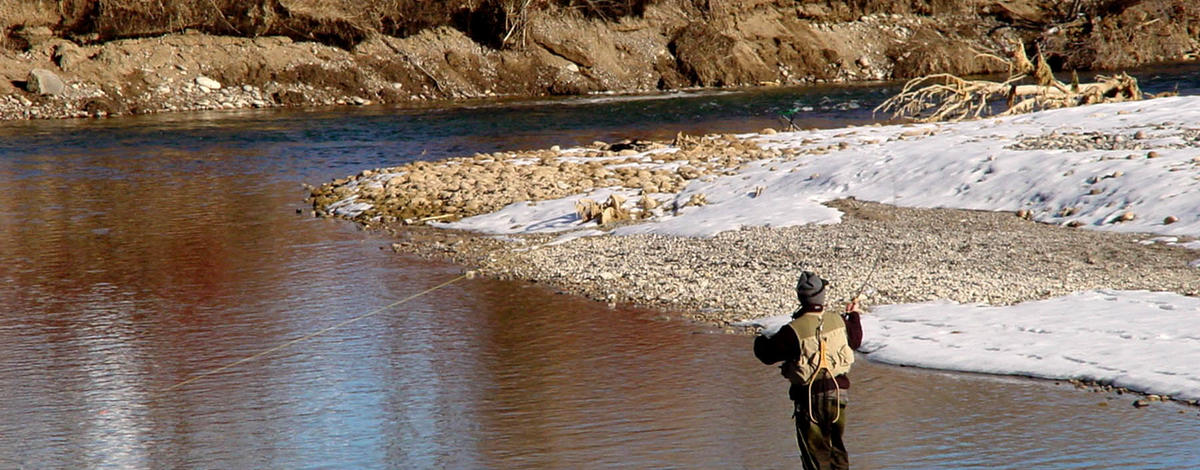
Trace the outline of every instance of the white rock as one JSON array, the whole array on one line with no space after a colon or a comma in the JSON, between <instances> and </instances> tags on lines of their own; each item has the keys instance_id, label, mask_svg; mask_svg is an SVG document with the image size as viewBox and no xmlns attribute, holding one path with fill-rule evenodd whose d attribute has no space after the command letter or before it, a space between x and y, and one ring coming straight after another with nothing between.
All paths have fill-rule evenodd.
<instances>
[{"instance_id":1,"label":"white rock","mask_svg":"<svg viewBox=\"0 0 1200 470\"><path fill-rule=\"evenodd\" d=\"M219 90L222 86L219 82L211 78L202 75L195 78L195 83L202 88L209 90Z\"/></svg>"}]
</instances>

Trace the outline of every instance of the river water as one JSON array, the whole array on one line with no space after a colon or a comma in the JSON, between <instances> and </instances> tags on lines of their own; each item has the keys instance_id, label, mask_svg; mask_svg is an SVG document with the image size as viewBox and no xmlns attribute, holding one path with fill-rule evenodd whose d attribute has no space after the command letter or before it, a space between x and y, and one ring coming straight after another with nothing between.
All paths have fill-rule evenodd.
<instances>
[{"instance_id":1,"label":"river water","mask_svg":"<svg viewBox=\"0 0 1200 470\"><path fill-rule=\"evenodd\" d=\"M465 104L451 108L236 112L0 124L0 468L796 468L797 460L785 380L753 359L748 337L718 334L659 312L598 304L527 283L465 279L385 311L374 310L455 278L463 268L391 253L388 240L343 221L312 218L306 210L304 187L367 169L476 152L578 144L625 137L662 138L681 132L739 132L779 125L778 114L790 113L804 126L833 126L870 121L870 109L895 88L859 86ZM1166 403L1135 410L1130 396L1090 392L1051 382L898 368L861 361L854 371L848 442L855 468L1200 468L1200 417L1195 409ZM1196 93L1199 68L1179 67L1144 71L1144 88ZM257 357L260 353L363 315L360 320Z\"/></svg>"}]
</instances>

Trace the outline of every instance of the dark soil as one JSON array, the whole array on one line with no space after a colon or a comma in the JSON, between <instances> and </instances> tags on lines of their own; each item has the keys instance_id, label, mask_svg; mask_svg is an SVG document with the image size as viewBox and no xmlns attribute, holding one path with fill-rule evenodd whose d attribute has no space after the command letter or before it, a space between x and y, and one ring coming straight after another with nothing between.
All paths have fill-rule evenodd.
<instances>
[{"instance_id":1,"label":"dark soil","mask_svg":"<svg viewBox=\"0 0 1200 470\"><path fill-rule=\"evenodd\" d=\"M857 0L853 1L771 0L465 0L440 2L409 0L0 0L0 117L30 117L29 109L4 108L3 95L14 96L8 103L22 103L32 98L19 87L33 67L54 71L77 90L41 107L36 117L77 115L87 102L99 98L115 110L152 111L205 108L210 100L178 92L179 83L203 75L229 87L249 86L275 98L273 105L312 105L485 97L648 91L697 87L729 87L900 79L941 72L963 75L1006 72L1008 65L980 54L1003 56L1020 40L1030 54L1041 50L1058 70L1108 70L1168 61L1194 60L1200 47L1200 3L1187 0L1083 0L1068 2L1041 0ZM224 104L237 107L252 100L231 100Z\"/></svg>"}]
</instances>

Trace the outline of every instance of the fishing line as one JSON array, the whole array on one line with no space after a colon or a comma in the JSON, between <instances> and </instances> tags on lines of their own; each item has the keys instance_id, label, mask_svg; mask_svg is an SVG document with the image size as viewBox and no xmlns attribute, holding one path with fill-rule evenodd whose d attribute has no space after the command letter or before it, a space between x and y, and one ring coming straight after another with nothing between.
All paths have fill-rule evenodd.
<instances>
[{"instance_id":1,"label":"fishing line","mask_svg":"<svg viewBox=\"0 0 1200 470\"><path fill-rule=\"evenodd\" d=\"M200 373L167 388L163 391L170 391L196 381L200 379L226 370L286 348L296 344L316 337L345 326L362 320L454 283L467 277L470 274L464 274L440 284L353 318L347 319L318 331L283 343L258 353L238 360L224 366Z\"/></svg>"}]
</instances>

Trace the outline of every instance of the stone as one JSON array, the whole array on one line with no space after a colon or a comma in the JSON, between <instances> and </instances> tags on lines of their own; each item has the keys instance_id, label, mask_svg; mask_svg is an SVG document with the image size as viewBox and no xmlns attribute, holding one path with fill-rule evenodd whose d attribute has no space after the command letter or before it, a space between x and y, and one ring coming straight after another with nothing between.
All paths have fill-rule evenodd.
<instances>
[{"instance_id":1,"label":"stone","mask_svg":"<svg viewBox=\"0 0 1200 470\"><path fill-rule=\"evenodd\" d=\"M55 36L52 30L46 26L26 26L17 27L11 34L11 36L25 41L29 49L34 48L53 39Z\"/></svg>"},{"instance_id":2,"label":"stone","mask_svg":"<svg viewBox=\"0 0 1200 470\"><path fill-rule=\"evenodd\" d=\"M29 73L26 83L26 90L32 93L36 93L42 95L61 95L65 90L65 84L57 75L50 71L45 69L32 69Z\"/></svg>"},{"instance_id":3,"label":"stone","mask_svg":"<svg viewBox=\"0 0 1200 470\"><path fill-rule=\"evenodd\" d=\"M222 87L221 83L211 78L201 75L196 77L195 81L196 85L207 90L217 90Z\"/></svg>"},{"instance_id":4,"label":"stone","mask_svg":"<svg viewBox=\"0 0 1200 470\"><path fill-rule=\"evenodd\" d=\"M70 73L77 66L89 60L88 55L71 41L60 41L55 43L54 52L50 57L54 60L54 64L58 64L60 69Z\"/></svg>"},{"instance_id":5,"label":"stone","mask_svg":"<svg viewBox=\"0 0 1200 470\"><path fill-rule=\"evenodd\" d=\"M1151 159L1156 158L1157 158L1161 155L1156 151L1151 151L1147 153L1146 157Z\"/></svg>"},{"instance_id":6,"label":"stone","mask_svg":"<svg viewBox=\"0 0 1200 470\"><path fill-rule=\"evenodd\" d=\"M1164 218L1163 223L1165 225L1173 224L1174 223L1179 221L1178 217L1174 216L1168 216Z\"/></svg>"}]
</instances>

